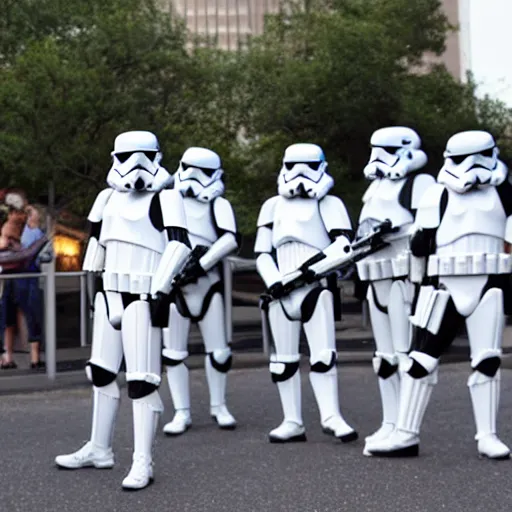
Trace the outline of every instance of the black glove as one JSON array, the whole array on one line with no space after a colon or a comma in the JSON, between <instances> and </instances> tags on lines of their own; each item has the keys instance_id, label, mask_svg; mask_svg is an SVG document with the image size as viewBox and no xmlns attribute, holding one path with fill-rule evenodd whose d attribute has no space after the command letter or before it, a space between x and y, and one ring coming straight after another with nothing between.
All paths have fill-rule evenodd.
<instances>
[{"instance_id":1,"label":"black glove","mask_svg":"<svg viewBox=\"0 0 512 512\"><path fill-rule=\"evenodd\" d=\"M284 286L283 286L282 282L279 281L270 286L268 290L268 294L272 296L273 299L278 299L282 298L285 294Z\"/></svg>"},{"instance_id":2,"label":"black glove","mask_svg":"<svg viewBox=\"0 0 512 512\"><path fill-rule=\"evenodd\" d=\"M208 275L200 264L198 259L194 261L194 262L190 264L181 272L175 277L174 282L175 286L182 287L196 282L200 277Z\"/></svg>"},{"instance_id":3,"label":"black glove","mask_svg":"<svg viewBox=\"0 0 512 512\"><path fill-rule=\"evenodd\" d=\"M303 277L305 281L309 284L310 284L316 281L316 273L312 269L308 268L304 270L303 271Z\"/></svg>"},{"instance_id":4,"label":"black glove","mask_svg":"<svg viewBox=\"0 0 512 512\"><path fill-rule=\"evenodd\" d=\"M157 292L156 296L150 300L150 306L151 318L153 327L164 328L168 326L170 300L169 295L159 292Z\"/></svg>"},{"instance_id":5,"label":"black glove","mask_svg":"<svg viewBox=\"0 0 512 512\"><path fill-rule=\"evenodd\" d=\"M267 312L269 308L269 304L271 303L273 299L272 296L267 293L263 293L265 294L260 295L259 306L260 310L265 311Z\"/></svg>"}]
</instances>

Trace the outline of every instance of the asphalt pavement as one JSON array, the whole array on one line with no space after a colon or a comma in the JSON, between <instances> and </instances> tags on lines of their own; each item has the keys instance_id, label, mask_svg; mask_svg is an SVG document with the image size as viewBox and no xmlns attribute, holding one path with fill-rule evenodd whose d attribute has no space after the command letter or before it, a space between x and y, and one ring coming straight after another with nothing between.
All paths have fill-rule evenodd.
<instances>
[{"instance_id":1,"label":"asphalt pavement","mask_svg":"<svg viewBox=\"0 0 512 512\"><path fill-rule=\"evenodd\" d=\"M439 384L435 389L424 422L420 457L415 459L369 459L362 455L363 438L378 427L381 412L376 380L370 365L340 365L339 370L340 394L344 416L360 433L360 441L345 445L321 432L317 410L305 370L302 374L304 414L308 443L276 446L267 442L267 432L281 422L281 412L276 387L271 382L267 368L246 368L231 371L228 387L228 405L240 423L236 431L220 431L208 415L208 396L204 373L201 369L191 371L193 428L180 438L165 438L160 429L172 416L169 394L164 385L162 393L166 406L155 444L155 483L143 491L128 493L122 491L121 482L130 467L132 444L131 407L124 390L114 443L117 465L111 470L58 471L53 462L56 455L77 449L89 437L91 408L90 390L84 388L0 396L1 497L0 512L54 512L58 511L131 512L203 512L287 512L425 512L445 510L449 512L504 512L512 509L511 461L495 462L477 459L474 426L467 385L469 363L441 365ZM506 368L502 372L502 400L499 431L503 440L512 444L512 372Z\"/></svg>"}]
</instances>

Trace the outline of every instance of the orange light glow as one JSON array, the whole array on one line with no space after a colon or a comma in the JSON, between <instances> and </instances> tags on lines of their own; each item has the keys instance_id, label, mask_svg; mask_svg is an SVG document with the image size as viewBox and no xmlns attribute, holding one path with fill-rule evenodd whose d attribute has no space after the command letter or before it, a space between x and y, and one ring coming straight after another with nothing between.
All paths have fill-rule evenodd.
<instances>
[{"instance_id":1,"label":"orange light glow","mask_svg":"<svg viewBox=\"0 0 512 512\"><path fill-rule=\"evenodd\" d=\"M54 237L53 242L53 247L56 258L56 267L57 271L76 271L80 270L81 248L81 244L79 240L65 235L59 234Z\"/></svg>"},{"instance_id":2,"label":"orange light glow","mask_svg":"<svg viewBox=\"0 0 512 512\"><path fill-rule=\"evenodd\" d=\"M53 242L54 251L57 257L61 256L70 257L76 257L80 255L81 249L79 241L70 237L62 235L55 235Z\"/></svg>"}]
</instances>

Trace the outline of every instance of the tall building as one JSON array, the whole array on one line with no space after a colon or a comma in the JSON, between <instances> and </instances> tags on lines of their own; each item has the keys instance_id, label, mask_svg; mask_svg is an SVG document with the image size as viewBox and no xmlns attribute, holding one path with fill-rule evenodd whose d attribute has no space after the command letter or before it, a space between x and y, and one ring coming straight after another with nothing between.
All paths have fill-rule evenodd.
<instances>
[{"instance_id":1,"label":"tall building","mask_svg":"<svg viewBox=\"0 0 512 512\"><path fill-rule=\"evenodd\" d=\"M265 14L277 12L279 8L279 0L161 0L163 5L168 4L169 8L184 18L188 29L194 34L211 37L220 48L227 50L235 50L245 43L250 36L262 34Z\"/></svg>"},{"instance_id":2,"label":"tall building","mask_svg":"<svg viewBox=\"0 0 512 512\"><path fill-rule=\"evenodd\" d=\"M427 62L444 62L447 68L456 79L465 80L468 70L472 72L479 86L477 93L481 95L488 94L505 102L512 108L512 66L505 64L510 60L508 56L507 33L512 15L512 0L442 0L443 8L449 20L458 29L448 35L445 53L440 57L426 56ZM220 48L228 50L237 50L250 36L262 34L265 13L278 12L280 0L161 0L162 5L172 9L185 19L188 29L193 33L212 37Z\"/></svg>"}]
</instances>

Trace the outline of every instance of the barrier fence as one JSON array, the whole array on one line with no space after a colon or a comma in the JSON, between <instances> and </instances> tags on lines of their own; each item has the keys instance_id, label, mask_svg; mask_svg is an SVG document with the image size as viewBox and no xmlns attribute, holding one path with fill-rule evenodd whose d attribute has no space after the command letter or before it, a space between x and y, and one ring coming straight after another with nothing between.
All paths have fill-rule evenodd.
<instances>
[{"instance_id":1,"label":"barrier fence","mask_svg":"<svg viewBox=\"0 0 512 512\"><path fill-rule=\"evenodd\" d=\"M88 294L93 298L94 290L94 275L90 273L81 271L77 272L55 272L55 262L46 265L46 270L39 273L0 274L0 289L3 288L4 280L17 279L37 278L43 281L44 302L45 350L46 373L49 380L55 380L57 363L56 306L56 278L80 277L80 347L87 346L90 333L90 310L88 306ZM255 260L236 257L228 257L223 262L225 309L225 318L228 342L232 343L233 335L233 273L256 271L256 264ZM368 326L368 317L367 306L364 301L362 320L363 327ZM263 353L269 353L268 341L263 335Z\"/></svg>"},{"instance_id":2,"label":"barrier fence","mask_svg":"<svg viewBox=\"0 0 512 512\"><path fill-rule=\"evenodd\" d=\"M44 301L45 353L46 371L48 379L55 381L57 361L56 355L57 351L56 318L56 279L78 277L80 278L80 347L88 346L88 338L90 333L89 322L88 289L91 294L95 286L93 285L94 275L83 271L73 272L56 272L54 262L46 265L46 270L39 273L0 274L0 290L3 289L4 280L36 278L42 281L43 285ZM256 269L255 261L236 257L224 259L224 289L226 300L226 306L225 310L228 342L232 342L233 330L232 294L233 290L233 273L237 271L251 271Z\"/></svg>"}]
</instances>

